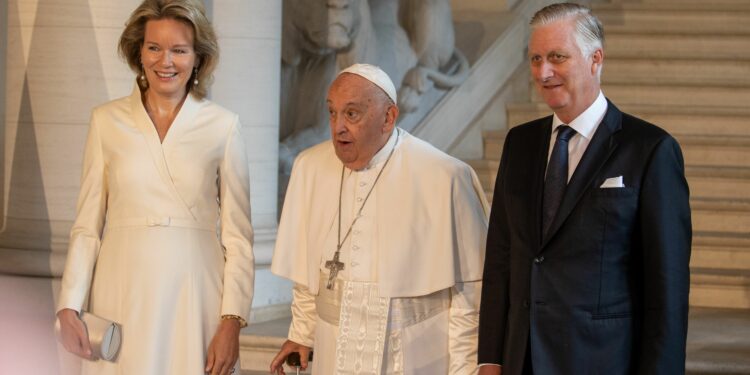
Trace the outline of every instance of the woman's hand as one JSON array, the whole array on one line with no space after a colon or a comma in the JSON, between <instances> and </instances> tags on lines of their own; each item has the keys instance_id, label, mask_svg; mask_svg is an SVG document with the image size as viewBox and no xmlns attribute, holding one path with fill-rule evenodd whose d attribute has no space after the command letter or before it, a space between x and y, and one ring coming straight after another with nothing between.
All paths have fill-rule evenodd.
<instances>
[{"instance_id":1,"label":"woman's hand","mask_svg":"<svg viewBox=\"0 0 750 375\"><path fill-rule=\"evenodd\" d=\"M92 359L92 351L88 336L84 324L80 319L77 312L71 309L62 309L57 313L57 317L60 323L60 339L65 349L70 352L84 359Z\"/></svg>"},{"instance_id":2,"label":"woman's hand","mask_svg":"<svg viewBox=\"0 0 750 375\"><path fill-rule=\"evenodd\" d=\"M205 371L209 375L228 375L232 373L235 365L239 357L239 344L240 322L235 319L222 320L209 346Z\"/></svg>"}]
</instances>

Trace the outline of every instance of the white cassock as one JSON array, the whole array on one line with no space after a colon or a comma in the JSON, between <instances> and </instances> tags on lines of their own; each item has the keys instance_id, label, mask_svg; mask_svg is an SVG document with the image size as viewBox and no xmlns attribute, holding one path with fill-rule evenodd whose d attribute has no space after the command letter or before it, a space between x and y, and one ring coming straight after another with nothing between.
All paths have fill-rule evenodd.
<instances>
[{"instance_id":1,"label":"white cassock","mask_svg":"<svg viewBox=\"0 0 750 375\"><path fill-rule=\"evenodd\" d=\"M341 228L343 238L381 169L382 174L341 250L341 260L346 266L339 273L334 291L326 289L329 271L324 265L335 253L338 234L338 200L343 164L336 156L331 141L324 142L301 153L295 161L282 214L271 271L295 282L289 340L314 348L313 374L474 374L476 370L476 347L479 303L487 224L487 203L475 173L469 166L397 128L386 144L362 171L344 169ZM382 168L393 148L391 160Z\"/></svg>"},{"instance_id":2,"label":"white cassock","mask_svg":"<svg viewBox=\"0 0 750 375\"><path fill-rule=\"evenodd\" d=\"M162 143L142 104L140 90L136 87L131 95L102 105L93 111L85 153L76 221L73 225L58 308L86 309L86 300L89 295L88 311L122 324L122 348L115 362L83 361L83 373L99 375L118 374L162 375L167 374L203 375L207 348L224 314L236 315L248 319L253 292L254 273L250 216L248 167L237 116L209 101L199 101L188 95Z\"/></svg>"}]
</instances>

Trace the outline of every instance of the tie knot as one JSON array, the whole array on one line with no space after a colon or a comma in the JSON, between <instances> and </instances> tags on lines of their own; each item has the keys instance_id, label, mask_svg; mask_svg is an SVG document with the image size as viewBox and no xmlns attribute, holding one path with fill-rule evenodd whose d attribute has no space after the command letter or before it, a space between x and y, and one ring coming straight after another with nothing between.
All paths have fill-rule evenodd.
<instances>
[{"instance_id":1,"label":"tie knot","mask_svg":"<svg viewBox=\"0 0 750 375\"><path fill-rule=\"evenodd\" d=\"M570 140L576 133L575 129L574 129L567 125L562 125L558 127L557 141L564 141L566 142Z\"/></svg>"}]
</instances>

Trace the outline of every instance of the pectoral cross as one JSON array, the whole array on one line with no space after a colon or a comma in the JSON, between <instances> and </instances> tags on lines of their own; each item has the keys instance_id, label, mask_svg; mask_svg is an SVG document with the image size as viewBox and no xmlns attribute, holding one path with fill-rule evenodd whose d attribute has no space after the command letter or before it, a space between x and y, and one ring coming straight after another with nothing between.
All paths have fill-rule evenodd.
<instances>
[{"instance_id":1,"label":"pectoral cross","mask_svg":"<svg viewBox=\"0 0 750 375\"><path fill-rule=\"evenodd\" d=\"M339 261L339 251L336 251L332 260L326 262L324 267L330 269L327 285L327 289L332 290L334 281L337 276L338 272L344 269L345 264Z\"/></svg>"}]
</instances>

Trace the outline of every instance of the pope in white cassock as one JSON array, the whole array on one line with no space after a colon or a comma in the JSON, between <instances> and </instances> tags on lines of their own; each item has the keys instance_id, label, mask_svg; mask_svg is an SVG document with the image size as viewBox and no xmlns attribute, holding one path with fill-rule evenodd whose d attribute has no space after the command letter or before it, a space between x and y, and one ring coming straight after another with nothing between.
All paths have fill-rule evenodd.
<instances>
[{"instance_id":1,"label":"pope in white cassock","mask_svg":"<svg viewBox=\"0 0 750 375\"><path fill-rule=\"evenodd\" d=\"M394 126L398 115L396 89L386 73L373 65L357 64L342 71L331 85L327 99L332 139L302 152L295 161L283 209L272 266L273 273L293 281L292 321L287 340L270 366L271 373L284 373L282 363L291 352L301 352L303 369L307 367L308 352L314 347L313 374L475 374L476 366L478 312L487 223L488 206L475 173L469 166Z\"/></svg>"}]
</instances>

